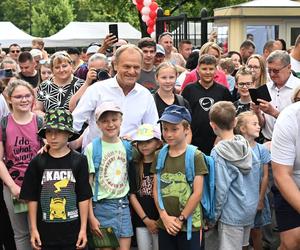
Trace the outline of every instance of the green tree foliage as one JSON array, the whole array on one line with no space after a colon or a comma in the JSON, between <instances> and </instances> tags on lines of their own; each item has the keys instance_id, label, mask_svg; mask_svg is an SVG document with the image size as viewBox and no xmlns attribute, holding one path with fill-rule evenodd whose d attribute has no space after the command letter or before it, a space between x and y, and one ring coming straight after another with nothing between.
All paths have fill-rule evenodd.
<instances>
[{"instance_id":1,"label":"green tree foliage","mask_svg":"<svg viewBox=\"0 0 300 250\"><path fill-rule=\"evenodd\" d=\"M73 3L74 11L76 14L76 21L86 21L109 22L128 22L137 27L139 24L138 13L135 7L132 2L133 1L127 0L112 0L108 1L90 0L74 0Z\"/></svg>"},{"instance_id":2,"label":"green tree foliage","mask_svg":"<svg viewBox=\"0 0 300 250\"><path fill-rule=\"evenodd\" d=\"M66 26L70 22L74 19L73 9L71 4L69 0L39 0L38 3L33 6L32 13L32 23L33 23L32 27L33 35L44 37L52 35Z\"/></svg>"},{"instance_id":3,"label":"green tree foliage","mask_svg":"<svg viewBox=\"0 0 300 250\"><path fill-rule=\"evenodd\" d=\"M28 33L29 33L30 21L30 14L29 16L30 8L30 2L25 0L13 0L15 1L7 0L1 0L0 3L0 12L1 20L5 21L9 21L11 22L21 29Z\"/></svg>"}]
</instances>

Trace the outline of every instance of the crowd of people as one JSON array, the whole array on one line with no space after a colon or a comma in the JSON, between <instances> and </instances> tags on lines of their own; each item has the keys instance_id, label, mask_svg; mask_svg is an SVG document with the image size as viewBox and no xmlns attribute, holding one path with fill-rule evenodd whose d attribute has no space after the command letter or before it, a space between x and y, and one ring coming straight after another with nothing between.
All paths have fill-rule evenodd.
<instances>
[{"instance_id":1,"label":"crowd of people","mask_svg":"<svg viewBox=\"0 0 300 250\"><path fill-rule=\"evenodd\" d=\"M86 49L70 48L48 55L42 39L34 39L30 50L23 49L17 44L10 44L7 54L1 51L0 68L1 93L0 98L0 175L1 182L0 203L0 249L13 250L41 249L46 250L64 250L92 248L130 250L133 236L140 250L171 250L222 249L229 250L261 249L300 250L300 136L300 35L288 52L284 39L270 40L265 44L261 55L255 53L256 45L250 37L241 44L239 51L225 51L213 40L196 49L190 40L181 40L177 49L173 46L173 33L163 32L156 41L148 37L142 38L135 46L108 33L102 44L92 43ZM113 229L118 244L95 246L95 237L106 238ZM270 100L263 95L255 97L250 89L263 89L267 90ZM203 199L211 203L212 214L208 215ZM210 184L213 188L210 194L207 189Z\"/></svg>"}]
</instances>

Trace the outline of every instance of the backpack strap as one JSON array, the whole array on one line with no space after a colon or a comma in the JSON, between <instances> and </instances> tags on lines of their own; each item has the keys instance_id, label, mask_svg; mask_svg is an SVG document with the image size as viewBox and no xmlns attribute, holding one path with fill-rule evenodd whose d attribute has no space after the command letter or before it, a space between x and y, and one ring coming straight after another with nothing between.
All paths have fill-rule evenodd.
<instances>
[{"instance_id":1,"label":"backpack strap","mask_svg":"<svg viewBox=\"0 0 300 250\"><path fill-rule=\"evenodd\" d=\"M93 163L95 170L95 189L93 197L93 201L96 202L97 202L98 198L99 186L99 170L102 159L102 141L99 136L98 138L93 139L92 144L92 151L93 149L92 156Z\"/></svg>"},{"instance_id":2,"label":"backpack strap","mask_svg":"<svg viewBox=\"0 0 300 250\"><path fill-rule=\"evenodd\" d=\"M38 131L43 127L43 117L42 117L38 115L34 115L36 116L36 120ZM43 138L38 135L38 141L39 141L41 146L45 144L44 143Z\"/></svg>"},{"instance_id":3,"label":"backpack strap","mask_svg":"<svg viewBox=\"0 0 300 250\"><path fill-rule=\"evenodd\" d=\"M215 166L213 158L210 156L205 155L207 154L202 153L204 160L208 170L208 174L204 176L204 180L202 197L201 202L203 209L203 213L204 217L210 220L214 220L215 214Z\"/></svg>"},{"instance_id":4,"label":"backpack strap","mask_svg":"<svg viewBox=\"0 0 300 250\"><path fill-rule=\"evenodd\" d=\"M129 140L121 139L121 140L126 151L127 169L129 167L129 163L132 161L133 157L132 158L133 150L132 145L130 141Z\"/></svg>"},{"instance_id":5,"label":"backpack strap","mask_svg":"<svg viewBox=\"0 0 300 250\"><path fill-rule=\"evenodd\" d=\"M192 145L188 145L185 154L185 173L187 181L190 185L192 189L193 187L193 183L195 176L195 155L197 148L197 147ZM187 240L190 240L192 235L192 214L190 214L187 219Z\"/></svg>"},{"instance_id":6,"label":"backpack strap","mask_svg":"<svg viewBox=\"0 0 300 250\"><path fill-rule=\"evenodd\" d=\"M6 130L8 122L8 116L9 115L5 116L1 119L1 123L2 137L2 142L5 149L6 138L7 140L6 134Z\"/></svg>"},{"instance_id":7,"label":"backpack strap","mask_svg":"<svg viewBox=\"0 0 300 250\"><path fill-rule=\"evenodd\" d=\"M185 102L184 97L178 94L175 94L175 96L180 106L185 106Z\"/></svg>"},{"instance_id":8,"label":"backpack strap","mask_svg":"<svg viewBox=\"0 0 300 250\"><path fill-rule=\"evenodd\" d=\"M36 115L36 118L38 130L40 130L43 126L43 117L42 117L38 115Z\"/></svg>"},{"instance_id":9,"label":"backpack strap","mask_svg":"<svg viewBox=\"0 0 300 250\"><path fill-rule=\"evenodd\" d=\"M161 171L163 170L166 157L168 153L168 144L165 144L161 149L158 154L157 160L156 171L157 183L157 187L158 203L161 210L164 210L164 207L161 194Z\"/></svg>"}]
</instances>

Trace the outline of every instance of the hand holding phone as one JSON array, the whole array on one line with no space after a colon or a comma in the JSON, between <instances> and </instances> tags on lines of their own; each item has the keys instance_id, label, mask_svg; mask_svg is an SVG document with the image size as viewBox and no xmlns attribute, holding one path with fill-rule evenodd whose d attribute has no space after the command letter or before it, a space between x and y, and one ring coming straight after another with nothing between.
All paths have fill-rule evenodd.
<instances>
[{"instance_id":1,"label":"hand holding phone","mask_svg":"<svg viewBox=\"0 0 300 250\"><path fill-rule=\"evenodd\" d=\"M116 24L109 24L109 33L116 37L117 40L118 38L118 25Z\"/></svg>"},{"instance_id":2,"label":"hand holding phone","mask_svg":"<svg viewBox=\"0 0 300 250\"><path fill-rule=\"evenodd\" d=\"M9 78L11 78L13 75L12 69L0 69L0 79Z\"/></svg>"}]
</instances>

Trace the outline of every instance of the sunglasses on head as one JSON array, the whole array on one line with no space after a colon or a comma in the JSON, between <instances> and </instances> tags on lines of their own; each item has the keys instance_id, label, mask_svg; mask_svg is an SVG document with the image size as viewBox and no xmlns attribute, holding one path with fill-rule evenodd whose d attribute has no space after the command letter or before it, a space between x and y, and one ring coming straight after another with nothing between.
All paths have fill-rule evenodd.
<instances>
[{"instance_id":1,"label":"sunglasses on head","mask_svg":"<svg viewBox=\"0 0 300 250\"><path fill-rule=\"evenodd\" d=\"M164 33L160 34L158 39L160 40L161 38L168 35L169 36L173 37L172 33L168 32L162 32Z\"/></svg>"}]
</instances>

